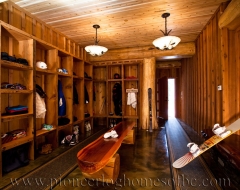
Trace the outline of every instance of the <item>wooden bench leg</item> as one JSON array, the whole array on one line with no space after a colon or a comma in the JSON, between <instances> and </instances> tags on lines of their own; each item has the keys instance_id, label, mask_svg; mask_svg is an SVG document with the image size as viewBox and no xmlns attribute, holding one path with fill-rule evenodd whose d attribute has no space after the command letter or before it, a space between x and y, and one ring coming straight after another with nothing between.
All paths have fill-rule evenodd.
<instances>
[{"instance_id":1,"label":"wooden bench leg","mask_svg":"<svg viewBox=\"0 0 240 190\"><path fill-rule=\"evenodd\" d=\"M129 131L127 135L124 139L122 143L127 144L134 144L135 140L135 130L133 129L130 131Z\"/></svg>"},{"instance_id":2,"label":"wooden bench leg","mask_svg":"<svg viewBox=\"0 0 240 190\"><path fill-rule=\"evenodd\" d=\"M106 166L97 172L90 174L82 172L83 176L86 178L91 180L92 179L99 181L110 183L114 184L118 177L120 168L120 158L118 153L116 153L110 160Z\"/></svg>"}]
</instances>

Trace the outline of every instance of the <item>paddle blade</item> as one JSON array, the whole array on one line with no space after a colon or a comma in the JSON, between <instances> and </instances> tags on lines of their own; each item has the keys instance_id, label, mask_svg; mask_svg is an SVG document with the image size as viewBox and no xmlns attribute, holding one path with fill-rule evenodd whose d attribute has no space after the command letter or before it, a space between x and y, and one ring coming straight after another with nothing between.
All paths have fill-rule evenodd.
<instances>
[{"instance_id":1,"label":"paddle blade","mask_svg":"<svg viewBox=\"0 0 240 190\"><path fill-rule=\"evenodd\" d=\"M189 151L188 153L178 159L172 164L174 168L181 168L188 164L190 162L194 159L194 157Z\"/></svg>"}]
</instances>

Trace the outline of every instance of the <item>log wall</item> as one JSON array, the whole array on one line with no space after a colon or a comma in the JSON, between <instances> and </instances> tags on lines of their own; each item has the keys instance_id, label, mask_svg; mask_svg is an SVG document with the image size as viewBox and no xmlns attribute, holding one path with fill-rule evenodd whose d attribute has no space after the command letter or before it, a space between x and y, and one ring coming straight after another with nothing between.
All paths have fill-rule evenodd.
<instances>
[{"instance_id":1,"label":"log wall","mask_svg":"<svg viewBox=\"0 0 240 190\"><path fill-rule=\"evenodd\" d=\"M239 70L240 64L240 30L239 28L233 31L231 31L226 28L220 29L218 26L218 21L226 6L226 4L222 4L220 7L196 40L196 54L191 58L183 59L182 64L181 76L182 76L181 82L182 90L182 102L181 119L192 127L196 131L199 133L203 128L211 128L216 123L227 126L237 119L240 114L240 91L239 87L240 83L240 74ZM218 85L221 85L222 90L218 91Z\"/></svg>"}]
</instances>

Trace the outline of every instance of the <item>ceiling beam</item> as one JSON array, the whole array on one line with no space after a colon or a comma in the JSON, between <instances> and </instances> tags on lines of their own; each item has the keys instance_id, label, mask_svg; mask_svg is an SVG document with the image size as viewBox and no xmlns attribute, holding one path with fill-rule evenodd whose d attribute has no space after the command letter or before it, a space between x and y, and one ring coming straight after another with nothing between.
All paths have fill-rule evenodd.
<instances>
[{"instance_id":1,"label":"ceiling beam","mask_svg":"<svg viewBox=\"0 0 240 190\"><path fill-rule=\"evenodd\" d=\"M156 68L158 69L162 69L167 68L165 69L172 68L174 67L175 68L180 68L181 66L181 62L179 61L159 61L161 62L156 62Z\"/></svg>"},{"instance_id":2,"label":"ceiling beam","mask_svg":"<svg viewBox=\"0 0 240 190\"><path fill-rule=\"evenodd\" d=\"M219 20L218 24L220 28L226 27L230 30L234 30L238 28L240 25L240 1L238 0L232 0L228 5L227 7L221 16Z\"/></svg>"},{"instance_id":3,"label":"ceiling beam","mask_svg":"<svg viewBox=\"0 0 240 190\"><path fill-rule=\"evenodd\" d=\"M117 60L137 59L141 59L145 58L154 57L158 60L172 58L170 59L174 59L192 56L195 54L195 43L193 42L188 42L186 43L180 43L174 48L175 49L162 51L163 50L152 49L152 46L148 46L133 48L127 48L110 50L100 57L94 57L90 56L90 62L106 61Z\"/></svg>"}]
</instances>

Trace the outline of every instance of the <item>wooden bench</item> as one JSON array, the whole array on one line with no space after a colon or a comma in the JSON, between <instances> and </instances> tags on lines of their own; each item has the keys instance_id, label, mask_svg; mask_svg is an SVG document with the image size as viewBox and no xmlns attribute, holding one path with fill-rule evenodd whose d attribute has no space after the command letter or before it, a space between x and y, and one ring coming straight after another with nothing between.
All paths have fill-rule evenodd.
<instances>
[{"instance_id":1,"label":"wooden bench","mask_svg":"<svg viewBox=\"0 0 240 190\"><path fill-rule=\"evenodd\" d=\"M129 144L134 143L134 130L132 130L135 125L135 121L128 120L127 121L123 121L118 124L113 128L111 128L108 132L114 129L117 132L118 136L117 138L110 138L104 139L103 135L82 149L78 152L77 157L78 165L84 176L89 179L96 179L100 181L111 183L115 183L119 173L120 165L120 158L117 152L124 140Z\"/></svg>"}]
</instances>

